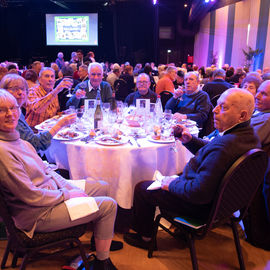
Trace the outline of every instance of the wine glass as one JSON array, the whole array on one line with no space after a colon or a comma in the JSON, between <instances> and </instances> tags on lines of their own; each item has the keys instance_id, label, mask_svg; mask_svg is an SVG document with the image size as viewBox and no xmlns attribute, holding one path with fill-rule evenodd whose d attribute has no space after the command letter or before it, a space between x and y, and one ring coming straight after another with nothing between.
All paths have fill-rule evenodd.
<instances>
[{"instance_id":1,"label":"wine glass","mask_svg":"<svg viewBox=\"0 0 270 270\"><path fill-rule=\"evenodd\" d=\"M84 113L84 109L82 108L78 108L77 110L76 108L77 117L79 120L80 121L81 121L81 117L82 119Z\"/></svg>"},{"instance_id":2,"label":"wine glass","mask_svg":"<svg viewBox=\"0 0 270 270\"><path fill-rule=\"evenodd\" d=\"M103 103L103 107L104 111L108 114L108 113L110 109L110 103Z\"/></svg>"},{"instance_id":3,"label":"wine glass","mask_svg":"<svg viewBox=\"0 0 270 270\"><path fill-rule=\"evenodd\" d=\"M164 113L163 115L165 120L169 122L171 121L172 117L172 111L170 109L166 109L165 108Z\"/></svg>"},{"instance_id":4,"label":"wine glass","mask_svg":"<svg viewBox=\"0 0 270 270\"><path fill-rule=\"evenodd\" d=\"M72 88L68 88L68 95L67 93L66 97L72 97L73 96L71 92Z\"/></svg>"}]
</instances>

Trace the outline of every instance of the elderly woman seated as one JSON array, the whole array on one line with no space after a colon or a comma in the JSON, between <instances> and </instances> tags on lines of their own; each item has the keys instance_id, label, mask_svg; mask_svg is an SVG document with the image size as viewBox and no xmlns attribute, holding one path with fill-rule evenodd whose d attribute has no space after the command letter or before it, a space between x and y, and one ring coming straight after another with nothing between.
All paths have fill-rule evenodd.
<instances>
[{"instance_id":1,"label":"elderly woman seated","mask_svg":"<svg viewBox=\"0 0 270 270\"><path fill-rule=\"evenodd\" d=\"M60 129L75 122L76 118L76 114L75 113L62 118L48 131L42 132L38 134L34 134L33 130L29 126L25 120L24 116L21 112L18 122L18 126L16 128L20 135L20 138L27 141L31 143L37 151L42 150L46 150L50 146L52 138ZM0 84L0 88L2 88L6 90L10 93L15 97L20 108L25 105L27 101L28 87L26 80L22 77L16 74L6 74L2 79Z\"/></svg>"},{"instance_id":2,"label":"elderly woman seated","mask_svg":"<svg viewBox=\"0 0 270 270\"><path fill-rule=\"evenodd\" d=\"M252 75L248 75L243 81L241 85L242 88L247 90L255 97L256 94L259 87L262 82L262 80L261 78L251 74Z\"/></svg>"},{"instance_id":3,"label":"elderly woman seated","mask_svg":"<svg viewBox=\"0 0 270 270\"><path fill-rule=\"evenodd\" d=\"M17 228L23 231L27 236L32 237L35 231L40 232L48 232L72 227L80 224L93 223L96 247L96 252L97 258L94 262L94 270L116 269L109 257L109 251L113 234L117 206L115 201L111 198L106 196L109 188L105 182L85 180L85 190L78 188L74 185L51 170L47 169L31 144L21 139L16 127L20 116L20 108L15 98L7 91L0 89L0 185L1 191ZM71 221L65 201L71 198L83 197L92 196L98 206L99 210L82 218Z\"/></svg>"}]
</instances>

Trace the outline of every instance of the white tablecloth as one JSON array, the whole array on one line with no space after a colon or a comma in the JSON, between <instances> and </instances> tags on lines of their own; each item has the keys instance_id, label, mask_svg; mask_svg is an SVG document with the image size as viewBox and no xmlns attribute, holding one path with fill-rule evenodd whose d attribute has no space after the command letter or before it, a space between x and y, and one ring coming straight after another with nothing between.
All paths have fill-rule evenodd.
<instances>
[{"instance_id":1,"label":"white tablecloth","mask_svg":"<svg viewBox=\"0 0 270 270\"><path fill-rule=\"evenodd\" d=\"M137 183L143 180L151 180L155 171L158 170L164 175L171 175L181 173L185 165L192 155L180 142L177 142L177 152L173 151L172 144L163 144L153 143L145 139L137 139L141 145L141 148L134 145L127 144L119 146L105 146L97 145L94 141L87 144L81 141L62 141L52 140L52 144L47 151L46 156L50 162L55 162L59 168L63 168L70 171L71 179L80 179L90 177L95 180L104 180L110 184L110 196L116 200L120 207L128 209L132 207L133 195L134 188Z\"/></svg>"}]
</instances>

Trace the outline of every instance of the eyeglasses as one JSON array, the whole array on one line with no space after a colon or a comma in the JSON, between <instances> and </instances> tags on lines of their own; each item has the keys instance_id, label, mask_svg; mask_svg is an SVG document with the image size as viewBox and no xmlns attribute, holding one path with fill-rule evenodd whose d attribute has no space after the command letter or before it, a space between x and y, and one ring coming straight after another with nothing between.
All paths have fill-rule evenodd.
<instances>
[{"instance_id":1,"label":"eyeglasses","mask_svg":"<svg viewBox=\"0 0 270 270\"><path fill-rule=\"evenodd\" d=\"M149 82L147 81L137 81L138 84L147 84Z\"/></svg>"},{"instance_id":2,"label":"eyeglasses","mask_svg":"<svg viewBox=\"0 0 270 270\"><path fill-rule=\"evenodd\" d=\"M20 90L24 92L26 91L25 87L8 87L7 89L12 92L18 92Z\"/></svg>"},{"instance_id":3,"label":"eyeglasses","mask_svg":"<svg viewBox=\"0 0 270 270\"><path fill-rule=\"evenodd\" d=\"M10 107L0 107L0 113L1 115L5 115L7 114L9 110L13 113L18 112L18 111L20 107L18 106L14 106Z\"/></svg>"}]
</instances>

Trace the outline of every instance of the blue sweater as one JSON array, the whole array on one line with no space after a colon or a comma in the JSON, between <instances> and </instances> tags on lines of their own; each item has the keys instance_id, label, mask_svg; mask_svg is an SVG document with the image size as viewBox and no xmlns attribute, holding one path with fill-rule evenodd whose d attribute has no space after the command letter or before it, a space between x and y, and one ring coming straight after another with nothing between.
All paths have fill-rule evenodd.
<instances>
[{"instance_id":1,"label":"blue sweater","mask_svg":"<svg viewBox=\"0 0 270 270\"><path fill-rule=\"evenodd\" d=\"M193 137L191 141L184 145L195 155L184 168L183 174L170 183L169 187L169 191L188 203L200 205L209 205L209 208L217 190L221 180L230 167L241 155L254 148L261 147L257 137L254 133L253 129L250 125L250 120L239 124L231 129L226 131L223 136L218 136L210 142L194 137Z\"/></svg>"},{"instance_id":2,"label":"blue sweater","mask_svg":"<svg viewBox=\"0 0 270 270\"><path fill-rule=\"evenodd\" d=\"M172 114L177 112L182 114L186 114L188 119L190 119L196 121L199 127L202 127L204 122L207 120L209 112L212 107L209 97L204 91L198 91L197 93L190 95L183 94L182 99L183 100L173 98L169 99L164 109L168 109L172 110Z\"/></svg>"},{"instance_id":3,"label":"blue sweater","mask_svg":"<svg viewBox=\"0 0 270 270\"><path fill-rule=\"evenodd\" d=\"M52 136L49 132L49 131L42 132L38 134L35 134L25 120L25 118L23 114L21 113L16 129L19 133L20 134L20 138L31 143L36 150L37 151L41 150L45 150L50 146L52 138Z\"/></svg>"}]
</instances>

